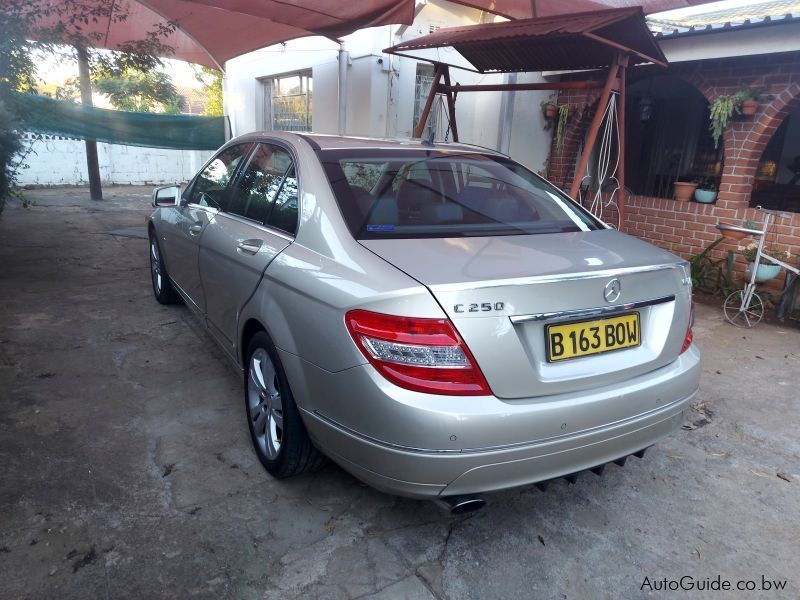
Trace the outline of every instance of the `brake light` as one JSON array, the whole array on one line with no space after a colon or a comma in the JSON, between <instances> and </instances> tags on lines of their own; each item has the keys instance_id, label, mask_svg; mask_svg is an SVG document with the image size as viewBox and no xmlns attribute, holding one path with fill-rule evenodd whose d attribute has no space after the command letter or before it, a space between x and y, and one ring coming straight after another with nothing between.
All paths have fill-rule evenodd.
<instances>
[{"instance_id":1,"label":"brake light","mask_svg":"<svg viewBox=\"0 0 800 600\"><path fill-rule=\"evenodd\" d=\"M692 328L694 321L695 309L695 305L693 300L691 301L689 323L687 329L685 337L681 350L680 354L683 354L690 346L693 340L693 333Z\"/></svg>"},{"instance_id":2,"label":"brake light","mask_svg":"<svg viewBox=\"0 0 800 600\"><path fill-rule=\"evenodd\" d=\"M385 379L403 388L427 393L445 395L489 395L491 391L473 356L449 320L402 317L361 310L351 310L345 316L345 323L356 344L367 359Z\"/></svg>"}]
</instances>

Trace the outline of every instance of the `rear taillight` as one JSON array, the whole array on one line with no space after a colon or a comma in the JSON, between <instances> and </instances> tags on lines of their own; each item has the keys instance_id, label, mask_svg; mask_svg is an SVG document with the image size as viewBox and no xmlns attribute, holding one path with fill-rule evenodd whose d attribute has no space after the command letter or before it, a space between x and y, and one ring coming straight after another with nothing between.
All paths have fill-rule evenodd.
<instances>
[{"instance_id":1,"label":"rear taillight","mask_svg":"<svg viewBox=\"0 0 800 600\"><path fill-rule=\"evenodd\" d=\"M692 327L694 322L695 308L694 302L692 299L691 303L689 321L684 341L681 350L680 354L682 354L689 348L692 343L693 339L693 334Z\"/></svg>"},{"instance_id":2,"label":"rear taillight","mask_svg":"<svg viewBox=\"0 0 800 600\"><path fill-rule=\"evenodd\" d=\"M352 310L345 315L345 323L356 344L368 360L386 379L403 388L432 394L451 395L490 395L491 391L473 356L449 320L401 317L362 310Z\"/></svg>"}]
</instances>

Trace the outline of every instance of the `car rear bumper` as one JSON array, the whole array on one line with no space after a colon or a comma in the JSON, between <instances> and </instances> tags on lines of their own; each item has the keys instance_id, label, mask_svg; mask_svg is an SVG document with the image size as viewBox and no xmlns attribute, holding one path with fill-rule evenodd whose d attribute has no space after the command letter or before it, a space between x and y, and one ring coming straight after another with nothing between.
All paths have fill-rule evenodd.
<instances>
[{"instance_id":1,"label":"car rear bumper","mask_svg":"<svg viewBox=\"0 0 800 600\"><path fill-rule=\"evenodd\" d=\"M460 398L461 413L441 397L427 396L428 407L413 402L403 389L397 397L382 397L387 390L379 376L365 366L338 373L312 373L295 392L307 429L318 447L349 472L374 487L395 494L413 497L429 497L486 492L552 479L601 465L646 448L673 431L682 423L682 414L696 393L699 382L699 353L694 345L670 365L624 383L585 393L525 401L503 401L492 397ZM360 411L371 412L368 420L357 418L346 410L335 411L336 404L356 405ZM362 379L366 373L378 379L366 398ZM293 372L301 365L287 356L289 380L295 388ZM350 397L344 395L341 385L349 382ZM310 400L325 392L326 400L317 403ZM604 404L608 408L606 420L602 420ZM520 437L526 429L532 432L528 438ZM592 421L585 421L586 412L592 415ZM308 363L302 368L308 377Z\"/></svg>"}]
</instances>

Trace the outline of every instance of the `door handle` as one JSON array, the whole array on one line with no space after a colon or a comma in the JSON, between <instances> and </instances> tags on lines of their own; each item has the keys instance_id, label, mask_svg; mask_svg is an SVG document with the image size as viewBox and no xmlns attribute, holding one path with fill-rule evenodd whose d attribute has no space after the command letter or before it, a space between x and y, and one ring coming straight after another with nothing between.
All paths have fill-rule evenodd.
<instances>
[{"instance_id":1,"label":"door handle","mask_svg":"<svg viewBox=\"0 0 800 600\"><path fill-rule=\"evenodd\" d=\"M203 224L201 223L197 223L193 225L191 225L188 229L188 231L190 235L195 236L199 235L201 233L203 229Z\"/></svg>"},{"instance_id":2,"label":"door handle","mask_svg":"<svg viewBox=\"0 0 800 600\"><path fill-rule=\"evenodd\" d=\"M263 244L263 240L257 239L249 239L241 241L237 245L237 251L242 254L255 255L259 250Z\"/></svg>"}]
</instances>

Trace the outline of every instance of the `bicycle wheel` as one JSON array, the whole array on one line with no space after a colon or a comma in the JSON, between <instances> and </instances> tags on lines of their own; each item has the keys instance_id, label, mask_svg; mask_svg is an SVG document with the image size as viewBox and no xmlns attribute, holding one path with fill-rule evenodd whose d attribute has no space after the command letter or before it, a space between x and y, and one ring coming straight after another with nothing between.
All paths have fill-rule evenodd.
<instances>
[{"instance_id":1,"label":"bicycle wheel","mask_svg":"<svg viewBox=\"0 0 800 600\"><path fill-rule=\"evenodd\" d=\"M723 306L724 315L726 320L733 325L738 327L751 328L757 324L762 320L764 313L764 305L762 300L755 291L753 292L748 306L743 310L743 302L745 290L737 290L728 295L725 300Z\"/></svg>"}]
</instances>

